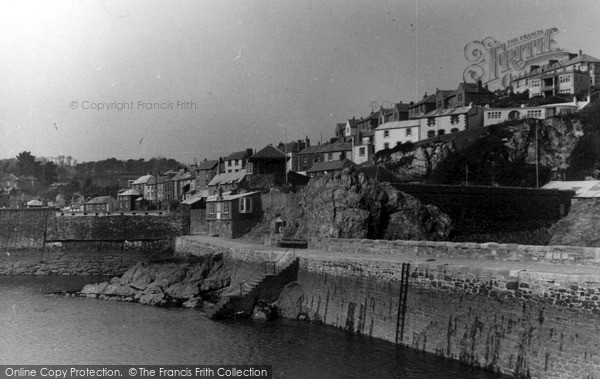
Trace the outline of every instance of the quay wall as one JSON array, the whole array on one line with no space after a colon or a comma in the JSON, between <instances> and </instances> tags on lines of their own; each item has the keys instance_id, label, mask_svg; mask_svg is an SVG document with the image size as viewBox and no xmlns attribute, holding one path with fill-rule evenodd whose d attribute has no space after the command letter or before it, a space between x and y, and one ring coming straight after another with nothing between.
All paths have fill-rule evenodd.
<instances>
[{"instance_id":1,"label":"quay wall","mask_svg":"<svg viewBox=\"0 0 600 379\"><path fill-rule=\"evenodd\" d=\"M74 241L45 243L42 248L5 251L0 252L0 275L121 275L140 261L165 259L173 256L174 241L161 240L163 241Z\"/></svg>"},{"instance_id":2,"label":"quay wall","mask_svg":"<svg viewBox=\"0 0 600 379\"><path fill-rule=\"evenodd\" d=\"M0 248L10 251L22 249L44 249L46 242L77 241L107 241L170 240L177 236L189 234L189 212L177 212L161 214L150 212L146 214L78 214L74 215L62 213L48 207L38 209L0 209Z\"/></svg>"},{"instance_id":3,"label":"quay wall","mask_svg":"<svg viewBox=\"0 0 600 379\"><path fill-rule=\"evenodd\" d=\"M289 318L302 317L352 332L408 346L412 348L494 371L519 377L548 378L600 378L600 274L577 274L576 266L598 265L597 249L564 247L416 242L404 241L322 240L310 242L313 248L318 244L322 252L296 250L295 254L300 258L297 281L280 298L281 304L301 304L295 313L286 308L282 313ZM260 252L261 246L224 248L242 260L273 260L272 252ZM407 274L408 289L403 313L400 294L403 263L410 264ZM527 263L527 269L514 269L516 262Z\"/></svg>"}]
</instances>

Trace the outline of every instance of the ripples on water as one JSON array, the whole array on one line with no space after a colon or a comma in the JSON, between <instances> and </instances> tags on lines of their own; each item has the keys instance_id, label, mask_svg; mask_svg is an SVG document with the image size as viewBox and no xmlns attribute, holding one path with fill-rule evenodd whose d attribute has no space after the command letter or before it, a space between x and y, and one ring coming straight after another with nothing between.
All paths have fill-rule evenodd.
<instances>
[{"instance_id":1,"label":"ripples on water","mask_svg":"<svg viewBox=\"0 0 600 379\"><path fill-rule=\"evenodd\" d=\"M201 311L185 309L163 309L138 304L59 296L47 296L47 292L81 289L85 283L100 281L104 278L74 277L14 277L0 277L0 364L164 364L271 364L275 378L491 378L498 376L426 354L399 347L387 342L349 334L335 328L287 320L272 322L254 322L250 321L214 322L206 318Z\"/></svg>"}]
</instances>

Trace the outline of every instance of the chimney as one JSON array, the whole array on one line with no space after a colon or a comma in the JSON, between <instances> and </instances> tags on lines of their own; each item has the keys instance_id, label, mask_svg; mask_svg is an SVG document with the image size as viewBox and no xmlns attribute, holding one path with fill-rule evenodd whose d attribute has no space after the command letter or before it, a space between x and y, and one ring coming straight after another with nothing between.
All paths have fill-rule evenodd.
<instances>
[{"instance_id":1,"label":"chimney","mask_svg":"<svg viewBox=\"0 0 600 379\"><path fill-rule=\"evenodd\" d=\"M423 99L427 98L428 94L427 96L427 92L426 91L423 97Z\"/></svg>"},{"instance_id":2,"label":"chimney","mask_svg":"<svg viewBox=\"0 0 600 379\"><path fill-rule=\"evenodd\" d=\"M305 140L305 147L309 147L310 145L310 141L308 137L306 135Z\"/></svg>"},{"instance_id":3,"label":"chimney","mask_svg":"<svg viewBox=\"0 0 600 379\"><path fill-rule=\"evenodd\" d=\"M581 58L583 54L581 48L578 53L579 58Z\"/></svg>"}]
</instances>

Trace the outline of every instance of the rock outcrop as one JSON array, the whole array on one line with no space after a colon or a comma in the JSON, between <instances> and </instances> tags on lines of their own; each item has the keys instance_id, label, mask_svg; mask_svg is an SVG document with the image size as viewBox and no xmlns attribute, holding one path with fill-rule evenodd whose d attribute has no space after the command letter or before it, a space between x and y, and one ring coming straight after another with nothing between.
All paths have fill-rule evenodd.
<instances>
[{"instance_id":1,"label":"rock outcrop","mask_svg":"<svg viewBox=\"0 0 600 379\"><path fill-rule=\"evenodd\" d=\"M436 140L426 144L420 144L410 148L404 148L394 149L387 153L383 152L377 155L376 163L381 164L400 178L404 180L418 180L428 176L442 164L447 157L455 153L456 149L452 141L443 140L441 141Z\"/></svg>"},{"instance_id":2,"label":"rock outcrop","mask_svg":"<svg viewBox=\"0 0 600 379\"><path fill-rule=\"evenodd\" d=\"M127 271L123 276L112 278L110 282L86 285L79 294L83 296L130 301L135 301L145 304L161 306L180 306L197 307L202 305L205 300L210 299L215 292L229 286L231 278L231 271L218 256L191 260L175 260L164 262L140 262Z\"/></svg>"},{"instance_id":3,"label":"rock outcrop","mask_svg":"<svg viewBox=\"0 0 600 379\"><path fill-rule=\"evenodd\" d=\"M560 220L550 228L549 232L552 236L548 245L586 246L584 247L600 247L600 235L597 228L600 224L600 199L580 199L573 201L569 214Z\"/></svg>"},{"instance_id":4,"label":"rock outcrop","mask_svg":"<svg viewBox=\"0 0 600 379\"><path fill-rule=\"evenodd\" d=\"M452 230L452 223L448 216L434 206L423 204L415 198L396 189L388 183L381 183L371 179L362 174L357 174L350 170L312 179L306 187L300 192L296 223L287 231L292 237L301 239L309 237L330 238L372 238L422 240L444 240Z\"/></svg>"},{"instance_id":5,"label":"rock outcrop","mask_svg":"<svg viewBox=\"0 0 600 379\"><path fill-rule=\"evenodd\" d=\"M544 120L526 119L482 128L480 133L474 141L466 143L462 140L466 137L473 137L470 130L445 136L440 140L434 139L430 142L421 142L410 149L401 147L378 153L374 162L383 165L389 170L405 180L423 180L443 184L460 184L467 180L472 184L514 186L536 186L535 162L538 158L539 177L542 183L560 177L570 169L572 154L576 149L584 133L584 127L577 117L555 117ZM536 145L540 151L536 155Z\"/></svg>"}]
</instances>

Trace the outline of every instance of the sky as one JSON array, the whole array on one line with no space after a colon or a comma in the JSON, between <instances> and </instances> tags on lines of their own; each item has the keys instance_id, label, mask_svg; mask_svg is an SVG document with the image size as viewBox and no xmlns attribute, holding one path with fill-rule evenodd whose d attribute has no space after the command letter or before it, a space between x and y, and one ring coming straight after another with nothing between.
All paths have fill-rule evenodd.
<instances>
[{"instance_id":1,"label":"sky","mask_svg":"<svg viewBox=\"0 0 600 379\"><path fill-rule=\"evenodd\" d=\"M335 125L355 116L364 117L380 105L418 100L426 93L434 93L436 89L456 89L468 64L463 48L471 41L492 37L503 42L533 31L555 27L560 29L555 38L559 48L600 57L600 2L596 0L422 0L383 0L374 2L366 0L218 0L172 1L140 0L0 1L0 159L11 158L26 150L39 157L71 156L80 162L108 159L173 158L188 164L251 148L258 150L271 143L309 138L312 144L332 138Z\"/></svg>"}]
</instances>

